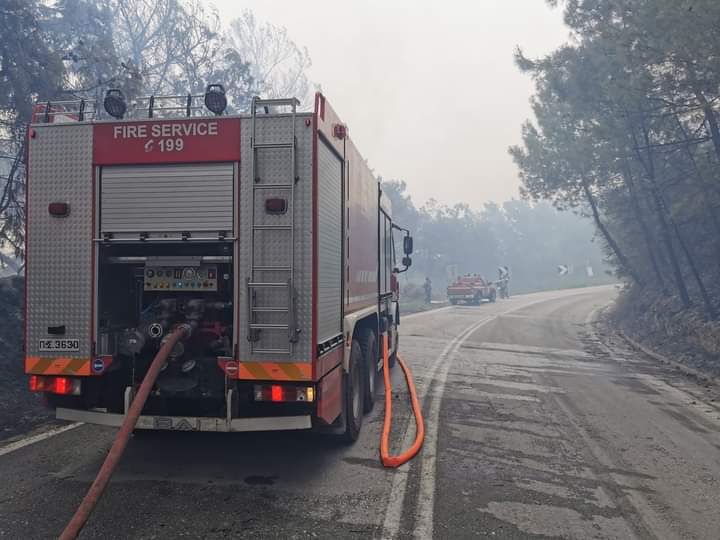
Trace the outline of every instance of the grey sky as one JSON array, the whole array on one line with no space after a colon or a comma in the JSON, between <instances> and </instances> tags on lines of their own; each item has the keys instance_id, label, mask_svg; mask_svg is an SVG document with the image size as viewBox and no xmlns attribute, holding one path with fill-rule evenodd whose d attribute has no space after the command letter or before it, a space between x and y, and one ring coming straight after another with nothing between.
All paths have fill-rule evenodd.
<instances>
[{"instance_id":1,"label":"grey sky","mask_svg":"<svg viewBox=\"0 0 720 540\"><path fill-rule=\"evenodd\" d=\"M363 0L314 0L303 2L295 0L215 0L223 19L228 22L248 6L259 18L287 28L291 39L308 48L313 62L309 77L318 84L347 125L361 152L379 176L406 180L417 206L432 196L443 203L466 202L477 208L489 200L503 201L517 195L517 172L505 149L518 141L521 123L530 115L529 98L532 87L529 78L519 73L511 58L516 44L533 56L548 52L568 38L559 9L551 10L543 0Z\"/></svg>"}]
</instances>

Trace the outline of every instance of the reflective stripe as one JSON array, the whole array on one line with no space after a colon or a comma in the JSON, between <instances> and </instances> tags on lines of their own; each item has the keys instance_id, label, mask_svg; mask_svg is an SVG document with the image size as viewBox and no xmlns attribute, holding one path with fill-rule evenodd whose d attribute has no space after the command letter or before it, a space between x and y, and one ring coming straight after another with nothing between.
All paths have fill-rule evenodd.
<instances>
[{"instance_id":1,"label":"reflective stripe","mask_svg":"<svg viewBox=\"0 0 720 540\"><path fill-rule=\"evenodd\" d=\"M25 357L25 372L28 374L51 375L92 375L91 366L91 362L89 358L58 358L36 357Z\"/></svg>"},{"instance_id":2,"label":"reflective stripe","mask_svg":"<svg viewBox=\"0 0 720 540\"><path fill-rule=\"evenodd\" d=\"M260 362L240 362L239 367L238 378L244 380L272 380L295 381L308 381L312 379L312 366L310 362L300 363L282 363Z\"/></svg>"}]
</instances>

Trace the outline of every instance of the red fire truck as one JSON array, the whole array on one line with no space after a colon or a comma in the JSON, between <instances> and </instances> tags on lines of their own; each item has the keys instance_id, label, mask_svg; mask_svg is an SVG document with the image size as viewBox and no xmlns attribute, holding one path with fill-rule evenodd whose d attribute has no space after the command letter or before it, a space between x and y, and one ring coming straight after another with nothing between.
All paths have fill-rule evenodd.
<instances>
[{"instance_id":1,"label":"red fire truck","mask_svg":"<svg viewBox=\"0 0 720 540\"><path fill-rule=\"evenodd\" d=\"M478 305L484 300L495 303L497 295L497 291L494 284L485 280L483 277L477 274L468 274L459 277L447 287L447 293L448 299L451 304L455 305L461 302Z\"/></svg>"},{"instance_id":2,"label":"red fire truck","mask_svg":"<svg viewBox=\"0 0 720 540\"><path fill-rule=\"evenodd\" d=\"M296 99L253 100L249 114L225 115L227 102L221 85L211 85L203 95L140 98L128 104L120 91L109 90L100 108L90 101L38 104L29 130L25 369L33 391L44 392L59 419L119 426L152 359L172 330L182 324L190 335L175 346L152 391L135 429L217 431L316 429L335 431L354 441L376 397L377 375L382 368L379 341L386 335L392 356L398 350L399 296L396 275L411 265L412 236L392 222L390 202L348 135L348 131L322 94L316 94L313 112L300 112ZM402 269L395 263L395 237L402 238Z\"/></svg>"}]
</instances>

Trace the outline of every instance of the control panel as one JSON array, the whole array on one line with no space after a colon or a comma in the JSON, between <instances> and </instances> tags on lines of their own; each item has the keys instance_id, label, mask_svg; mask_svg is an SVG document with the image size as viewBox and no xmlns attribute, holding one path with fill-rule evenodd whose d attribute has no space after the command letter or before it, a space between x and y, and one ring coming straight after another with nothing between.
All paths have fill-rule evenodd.
<instances>
[{"instance_id":1,"label":"control panel","mask_svg":"<svg viewBox=\"0 0 720 540\"><path fill-rule=\"evenodd\" d=\"M206 291L210 292L217 291L218 277L218 271L216 266L212 265L202 265L198 267L190 266L177 267L169 266L146 266L145 269L144 291L151 291L164 290L171 291Z\"/></svg>"}]
</instances>

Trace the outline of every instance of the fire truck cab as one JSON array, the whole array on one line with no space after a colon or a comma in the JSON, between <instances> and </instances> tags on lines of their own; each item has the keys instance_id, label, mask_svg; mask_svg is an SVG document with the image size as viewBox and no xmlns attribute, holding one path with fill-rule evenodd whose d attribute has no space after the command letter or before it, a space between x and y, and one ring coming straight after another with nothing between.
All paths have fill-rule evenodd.
<instances>
[{"instance_id":1,"label":"fire truck cab","mask_svg":"<svg viewBox=\"0 0 720 540\"><path fill-rule=\"evenodd\" d=\"M28 134L26 345L25 367L33 391L43 391L61 419L119 426L151 360L174 327L188 325L191 335L174 347L137 424L137 429L216 431L318 429L339 432L351 441L357 439L364 415L375 403L383 339L387 339L391 358L397 353L400 306L396 274L411 265L412 237L393 222L390 202L325 97L317 93L312 112L300 112L297 99L253 99L249 113L228 116L223 87L211 84L204 95L142 98L127 104L120 91L108 91L103 109L88 101L38 104ZM404 254L401 267L396 263L395 240L401 237Z\"/></svg>"}]
</instances>

